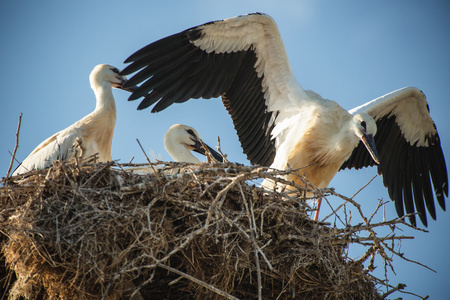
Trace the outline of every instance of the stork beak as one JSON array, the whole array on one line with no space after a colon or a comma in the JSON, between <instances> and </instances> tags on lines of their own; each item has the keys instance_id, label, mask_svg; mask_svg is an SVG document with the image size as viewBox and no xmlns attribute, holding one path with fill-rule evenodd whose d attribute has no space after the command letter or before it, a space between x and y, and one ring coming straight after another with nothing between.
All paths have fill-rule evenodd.
<instances>
[{"instance_id":1,"label":"stork beak","mask_svg":"<svg viewBox=\"0 0 450 300\"><path fill-rule=\"evenodd\" d=\"M206 156L206 151L201 142L197 140L196 140L194 145L192 146L194 151L201 154ZM223 162L223 157L216 151L205 143L203 143L208 149L211 154L217 161L222 162Z\"/></svg>"},{"instance_id":2,"label":"stork beak","mask_svg":"<svg viewBox=\"0 0 450 300\"><path fill-rule=\"evenodd\" d=\"M361 139L364 144L372 157L376 164L378 164L380 163L376 147L373 135L371 134L364 134Z\"/></svg>"},{"instance_id":3,"label":"stork beak","mask_svg":"<svg viewBox=\"0 0 450 300\"><path fill-rule=\"evenodd\" d=\"M119 89L125 90L129 92L133 92L139 87L137 86L132 86L130 87L126 86L127 80L120 78L121 82L118 84L116 83L112 84L113 87Z\"/></svg>"}]
</instances>

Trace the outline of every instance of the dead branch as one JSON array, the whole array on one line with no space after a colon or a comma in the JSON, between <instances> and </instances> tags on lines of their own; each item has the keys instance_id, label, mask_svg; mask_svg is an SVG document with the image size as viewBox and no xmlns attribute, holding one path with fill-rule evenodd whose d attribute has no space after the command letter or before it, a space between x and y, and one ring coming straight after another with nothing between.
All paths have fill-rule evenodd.
<instances>
[{"instance_id":1,"label":"dead branch","mask_svg":"<svg viewBox=\"0 0 450 300\"><path fill-rule=\"evenodd\" d=\"M19 146L19 136L21 124L22 115L24 114L20 113L17 129L16 134L16 140L14 150L12 155L10 164L6 174L6 178L9 178L10 173L12 169L13 163L14 165L15 157L16 153Z\"/></svg>"}]
</instances>

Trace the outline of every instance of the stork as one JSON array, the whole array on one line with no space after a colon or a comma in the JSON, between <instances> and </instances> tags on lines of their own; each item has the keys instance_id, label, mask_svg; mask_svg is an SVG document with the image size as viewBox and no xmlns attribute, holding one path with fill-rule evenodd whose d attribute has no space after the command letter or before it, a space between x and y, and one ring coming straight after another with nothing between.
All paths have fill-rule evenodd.
<instances>
[{"instance_id":1,"label":"stork","mask_svg":"<svg viewBox=\"0 0 450 300\"><path fill-rule=\"evenodd\" d=\"M299 169L298 174L303 175L317 188L325 188L339 170L347 168L359 168L376 165L391 198L395 203L397 214L403 217L405 209L412 224L416 224L414 213L418 213L423 224L427 227L426 206L432 218L436 218L432 184L439 205L445 210L445 198L448 194L448 182L446 166L437 130L430 116L425 96L419 89L412 87L403 88L376 99L351 111L347 111L334 101L324 99L315 92L303 89L293 75L282 40L275 22L269 15L255 13L196 26L149 44L131 55L125 62L130 64L120 73L126 75L138 72L127 82L129 86L143 82L128 100L133 100L144 97L137 109L144 109L156 103L151 112L159 112L174 103L184 102L191 98L211 98L221 96L224 105L231 116L244 152L251 163L279 169ZM290 176L291 180L300 183L298 176Z\"/></svg>"},{"instance_id":2,"label":"stork","mask_svg":"<svg viewBox=\"0 0 450 300\"><path fill-rule=\"evenodd\" d=\"M206 150L203 145L205 145L213 157L220 162L223 162L223 157L208 145L202 142L199 135L195 129L189 126L185 125L177 124L173 124L169 129L164 136L164 146L166 150L176 162L188 162L197 164L202 162L190 152L194 151L201 154L206 155Z\"/></svg>"},{"instance_id":3,"label":"stork","mask_svg":"<svg viewBox=\"0 0 450 300\"><path fill-rule=\"evenodd\" d=\"M190 126L178 124L173 124L164 135L164 146L166 150L175 162L183 162L196 164L200 164L201 162L198 158L193 155L191 150L206 156L208 151L213 158L219 162L223 162L223 158L219 153L202 141L197 131ZM139 166L127 168L127 170L137 174L141 174L141 175L155 172L155 168L152 166ZM171 173L180 171L177 167L171 171Z\"/></svg>"},{"instance_id":4,"label":"stork","mask_svg":"<svg viewBox=\"0 0 450 300\"><path fill-rule=\"evenodd\" d=\"M12 175L16 175L28 172L28 171L45 169L50 166L55 160L67 161L74 157L77 147L81 148L81 158L85 158L98 153L98 160L101 162L111 161L111 149L112 141L116 119L116 108L112 88L124 89L132 92L136 87L123 87L127 80L125 76L119 74L120 72L117 68L106 64L99 64L92 71L89 77L91 87L94 91L96 98L96 106L94 111L75 123L65 129L54 134L38 145L29 155L16 169Z\"/></svg>"}]
</instances>

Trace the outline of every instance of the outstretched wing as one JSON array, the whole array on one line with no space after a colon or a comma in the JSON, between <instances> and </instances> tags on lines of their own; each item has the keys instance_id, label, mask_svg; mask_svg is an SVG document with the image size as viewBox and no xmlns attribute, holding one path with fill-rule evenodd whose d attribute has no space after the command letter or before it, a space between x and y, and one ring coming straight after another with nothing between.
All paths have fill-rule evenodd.
<instances>
[{"instance_id":1,"label":"outstretched wing","mask_svg":"<svg viewBox=\"0 0 450 300\"><path fill-rule=\"evenodd\" d=\"M350 113L366 112L374 118L378 128L375 137L375 141L380 160L378 167L378 173L383 175L383 181L388 190L390 198L395 201L398 216L403 216L405 209L407 214L418 212L422 223L427 227L426 208L434 220L436 216L433 193L433 188L438 202L442 209L445 210L445 196L448 196L448 182L447 171L438 133L435 125L429 114L429 108L425 96L419 89L412 87L406 87L380 97L350 111ZM361 142L346 162L340 168L360 168L374 165L373 161ZM415 216L410 216L410 222L415 225Z\"/></svg>"},{"instance_id":2,"label":"outstretched wing","mask_svg":"<svg viewBox=\"0 0 450 300\"><path fill-rule=\"evenodd\" d=\"M223 103L231 116L244 152L253 164L269 166L273 161L275 154L275 144L278 137L272 135L272 129L281 121L291 116L301 103L301 99L307 99L306 94L293 76L281 38L274 20L266 15L257 13L204 24L194 27L152 43L133 54L124 63L131 63L120 73L126 75L137 72L128 82L126 87L144 82L130 97L129 101L144 97L137 109L143 109L155 104L151 112L159 112L174 103L184 102L191 98L210 98L222 96Z\"/></svg>"}]
</instances>

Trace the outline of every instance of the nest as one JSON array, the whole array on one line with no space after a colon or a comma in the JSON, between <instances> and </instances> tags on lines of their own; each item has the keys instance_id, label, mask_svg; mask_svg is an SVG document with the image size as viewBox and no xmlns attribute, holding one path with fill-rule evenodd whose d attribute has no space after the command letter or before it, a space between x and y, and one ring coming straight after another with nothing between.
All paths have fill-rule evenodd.
<instances>
[{"instance_id":1,"label":"nest","mask_svg":"<svg viewBox=\"0 0 450 300\"><path fill-rule=\"evenodd\" d=\"M311 191L306 183L304 187L296 186L289 192L265 191L255 186L254 181L260 178L278 178L282 173L267 169L229 164L222 165L203 164L199 166L170 163L150 164L144 167L153 171L148 174L137 174L128 167L114 163L56 163L51 168L3 180L0 190L0 237L2 244L2 285L8 291L3 294L13 300L22 297L29 299L290 299L382 299L379 289L384 283L371 275L374 266L363 267L365 261L377 254L390 261L384 253L384 240L371 233L373 228L369 223L337 229L323 223L312 221L307 214L310 209L303 196L305 191ZM345 255L350 244L363 241L368 250L360 260L352 260Z\"/></svg>"}]
</instances>

